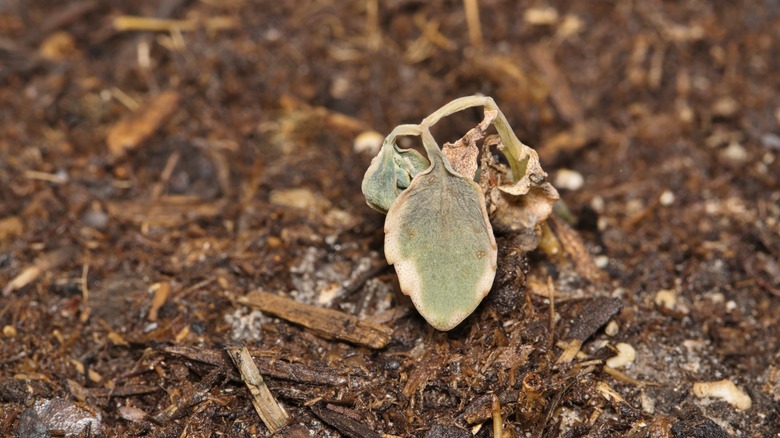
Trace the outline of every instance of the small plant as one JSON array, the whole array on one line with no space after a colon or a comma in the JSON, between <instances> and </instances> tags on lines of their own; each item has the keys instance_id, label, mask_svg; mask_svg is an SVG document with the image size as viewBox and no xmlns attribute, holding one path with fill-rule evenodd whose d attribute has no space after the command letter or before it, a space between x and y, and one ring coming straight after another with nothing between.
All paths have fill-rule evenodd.
<instances>
[{"instance_id":1,"label":"small plant","mask_svg":"<svg viewBox=\"0 0 780 438\"><path fill-rule=\"evenodd\" d=\"M492 287L497 265L497 249L493 228L519 234L519 245L526 251L535 248L539 240L539 226L550 214L559 194L545 181L546 175L539 164L537 152L519 141L491 97L470 96L454 100L428 116L419 124L398 125L386 138L379 152L367 170L362 183L362 190L369 206L387 215L385 223L385 254L387 261L395 267L402 292L410 296L419 313L435 328L446 331L455 327L473 312ZM484 120L454 143L446 143L440 149L429 128L446 116L471 107L483 107ZM420 136L427 158L415 150L398 147L397 139L402 136ZM495 127L497 135L486 135L490 126ZM508 167L498 159L497 154L504 155Z\"/></svg>"}]
</instances>

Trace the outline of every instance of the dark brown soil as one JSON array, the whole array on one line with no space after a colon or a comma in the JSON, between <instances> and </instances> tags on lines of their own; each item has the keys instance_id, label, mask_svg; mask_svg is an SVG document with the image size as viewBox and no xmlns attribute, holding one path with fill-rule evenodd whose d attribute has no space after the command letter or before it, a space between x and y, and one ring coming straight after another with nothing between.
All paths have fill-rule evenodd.
<instances>
[{"instance_id":1,"label":"dark brown soil","mask_svg":"<svg viewBox=\"0 0 780 438\"><path fill-rule=\"evenodd\" d=\"M0 436L268 436L226 347L247 345L269 389L292 419L277 436L493 436L493 418L502 418L504 436L767 437L780 435L780 7L776 1L517 2L479 0L481 42L463 7L469 1L229 1L0 0ZM499 270L493 291L472 316L450 333L433 331L398 292L395 274L382 257L383 216L366 207L359 185L372 153L354 151L353 140L363 131L386 133L399 123L416 122L451 99L477 93L493 96L523 141L537 149L554 184L566 168L585 177L581 188L559 190L573 221L552 227L588 250L522 254L510 235L499 235ZM391 329L390 344L378 350L342 341L241 304L239 298L257 289L371 321ZM693 394L694 383L728 380L750 399L751 407ZM437 138L455 140L481 119L477 111L460 114L436 129ZM635 361L616 372L604 365L621 342L634 347ZM558 361L570 340L583 340L582 353L570 362ZM145 17L145 30L119 30L127 16ZM556 293L551 331L548 276ZM592 261L600 273L582 268Z\"/></svg>"}]
</instances>

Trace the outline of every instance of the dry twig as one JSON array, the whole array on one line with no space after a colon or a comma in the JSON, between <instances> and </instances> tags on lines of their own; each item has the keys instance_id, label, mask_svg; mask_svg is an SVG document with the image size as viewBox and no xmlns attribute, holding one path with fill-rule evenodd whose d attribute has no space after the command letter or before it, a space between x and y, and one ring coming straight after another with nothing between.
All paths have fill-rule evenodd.
<instances>
[{"instance_id":1,"label":"dry twig","mask_svg":"<svg viewBox=\"0 0 780 438\"><path fill-rule=\"evenodd\" d=\"M246 347L236 348L232 347L226 349L237 368L252 397L252 403L256 411L265 425L271 433L275 433L287 425L289 419L288 415L275 399L266 385L255 363Z\"/></svg>"},{"instance_id":2,"label":"dry twig","mask_svg":"<svg viewBox=\"0 0 780 438\"><path fill-rule=\"evenodd\" d=\"M381 349L389 343L392 329L386 326L363 320L336 310L326 309L304 304L266 292L256 291L238 299L239 303L253 307L310 329L318 335L327 339L337 339L376 349Z\"/></svg>"}]
</instances>

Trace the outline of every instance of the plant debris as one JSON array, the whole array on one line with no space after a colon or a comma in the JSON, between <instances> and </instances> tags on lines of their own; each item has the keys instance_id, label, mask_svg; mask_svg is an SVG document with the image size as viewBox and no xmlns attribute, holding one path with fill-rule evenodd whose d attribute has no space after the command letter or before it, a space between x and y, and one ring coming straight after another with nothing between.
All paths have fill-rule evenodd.
<instances>
[{"instance_id":1,"label":"plant debris","mask_svg":"<svg viewBox=\"0 0 780 438\"><path fill-rule=\"evenodd\" d=\"M132 1L5 1L0 8L0 376L0 436L232 436L271 436L226 348L244 344L268 390L290 418L276 436L491 437L500 428L504 437L774 436L780 428L780 134L778 2L569 2L407 1L312 2L145 0ZM420 122L457 96L493 96L515 136L534 148L513 150L495 127L501 116L477 105L441 118L429 129L454 171L478 184L496 243L495 274L491 290L464 321L445 333L430 326L402 290L383 253L385 217L366 206L360 187L364 173L394 127ZM432 163L417 135L400 134L386 152L393 183L384 212ZM283 301L278 316L241 301L260 289ZM727 380L737 388L725 398L695 395L694 384ZM622 343L636 351L629 368L610 367ZM750 409L741 410L727 399L740 392L750 397ZM563 180L559 195L543 176Z\"/></svg>"}]
</instances>

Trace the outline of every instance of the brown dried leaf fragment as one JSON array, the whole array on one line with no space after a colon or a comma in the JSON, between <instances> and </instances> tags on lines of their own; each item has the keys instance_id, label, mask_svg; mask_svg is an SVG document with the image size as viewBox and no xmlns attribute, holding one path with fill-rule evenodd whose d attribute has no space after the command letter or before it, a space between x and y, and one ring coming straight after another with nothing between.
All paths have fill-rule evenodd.
<instances>
[{"instance_id":1,"label":"brown dried leaf fragment","mask_svg":"<svg viewBox=\"0 0 780 438\"><path fill-rule=\"evenodd\" d=\"M66 262L72 259L75 254L75 248L71 247L66 247L44 254L36 259L33 265L27 267L18 275L9 282L6 285L2 290L2 296L6 296L14 291L22 288L34 281L43 273L49 270L55 269Z\"/></svg>"},{"instance_id":2,"label":"brown dried leaf fragment","mask_svg":"<svg viewBox=\"0 0 780 438\"><path fill-rule=\"evenodd\" d=\"M120 158L128 151L136 148L154 134L170 117L178 109L180 98L179 92L174 91L166 91L150 100L147 104L132 114L122 119L110 128L106 140L109 152L113 158Z\"/></svg>"},{"instance_id":3,"label":"brown dried leaf fragment","mask_svg":"<svg viewBox=\"0 0 780 438\"><path fill-rule=\"evenodd\" d=\"M560 219L555 215L551 215L550 225L566 252L571 258L574 263L577 273L591 282L599 282L603 277L602 271L597 267L580 236L575 230L564 221Z\"/></svg>"},{"instance_id":4,"label":"brown dried leaf fragment","mask_svg":"<svg viewBox=\"0 0 780 438\"><path fill-rule=\"evenodd\" d=\"M478 162L477 158L479 153L478 142L485 138L486 132L497 115L497 110L485 110L485 116L482 122L474 128L470 130L460 139L453 143L445 143L441 149L453 169L460 174L473 180L475 177L478 166Z\"/></svg>"}]
</instances>

